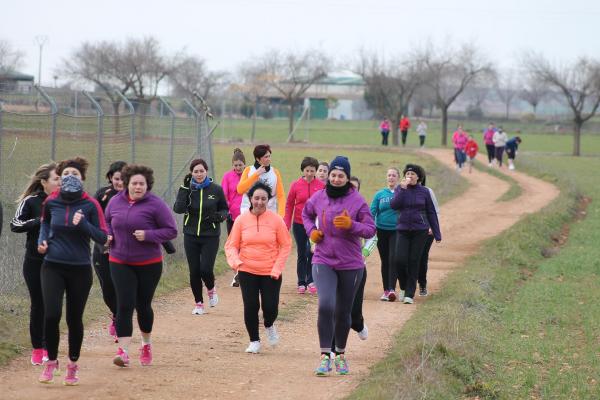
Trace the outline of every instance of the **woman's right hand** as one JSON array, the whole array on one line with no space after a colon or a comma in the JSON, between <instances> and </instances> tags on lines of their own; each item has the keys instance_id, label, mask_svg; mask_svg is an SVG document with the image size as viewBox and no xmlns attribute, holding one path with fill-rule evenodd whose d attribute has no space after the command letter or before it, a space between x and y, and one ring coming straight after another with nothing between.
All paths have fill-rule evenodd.
<instances>
[{"instance_id":1,"label":"woman's right hand","mask_svg":"<svg viewBox=\"0 0 600 400\"><path fill-rule=\"evenodd\" d=\"M47 252L48 246L47 241L45 240L40 244L39 244L37 249L39 254L44 254Z\"/></svg>"},{"instance_id":2,"label":"woman's right hand","mask_svg":"<svg viewBox=\"0 0 600 400\"><path fill-rule=\"evenodd\" d=\"M399 185L402 189L406 189L409 183L409 181L406 177L404 178L400 181Z\"/></svg>"},{"instance_id":3,"label":"woman's right hand","mask_svg":"<svg viewBox=\"0 0 600 400\"><path fill-rule=\"evenodd\" d=\"M187 174L184 178L183 183L184 187L190 188L189 187L191 182L192 176L191 174Z\"/></svg>"},{"instance_id":4,"label":"woman's right hand","mask_svg":"<svg viewBox=\"0 0 600 400\"><path fill-rule=\"evenodd\" d=\"M323 239L324 235L323 231L316 229L310 233L310 239L314 244L321 242Z\"/></svg>"},{"instance_id":5,"label":"woman's right hand","mask_svg":"<svg viewBox=\"0 0 600 400\"><path fill-rule=\"evenodd\" d=\"M265 173L266 172L266 168L265 167L261 165L256 171L256 172L259 176Z\"/></svg>"}]
</instances>

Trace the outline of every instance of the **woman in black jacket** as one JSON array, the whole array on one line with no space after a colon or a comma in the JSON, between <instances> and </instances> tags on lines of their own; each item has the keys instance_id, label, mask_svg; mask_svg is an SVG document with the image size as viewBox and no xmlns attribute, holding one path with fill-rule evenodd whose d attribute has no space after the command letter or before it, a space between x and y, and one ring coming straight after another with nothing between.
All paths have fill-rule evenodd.
<instances>
[{"instance_id":1,"label":"woman in black jacket","mask_svg":"<svg viewBox=\"0 0 600 400\"><path fill-rule=\"evenodd\" d=\"M218 300L215 285L214 266L220 239L220 225L226 218L228 214L228 205L222 187L215 183L207 176L208 170L207 163L201 159L194 159L190 165L190 174L186 175L183 185L179 189L177 198L173 207L175 213L184 214L183 223L184 245L190 273L190 283L196 305L191 314L200 315L204 313L204 306L202 288L202 283L206 284L210 307L217 306Z\"/></svg>"},{"instance_id":2,"label":"woman in black jacket","mask_svg":"<svg viewBox=\"0 0 600 400\"><path fill-rule=\"evenodd\" d=\"M41 284L40 273L44 255L39 254L37 250L37 244L40 228L40 219L44 200L59 187L60 179L56 172L56 163L49 163L41 166L36 170L27 187L20 196L14 218L10 222L11 231L17 233L27 233L26 250L23 265L23 274L30 297L30 321L29 326L32 348L31 361L32 365L42 365L47 358L47 352L45 348L43 331L44 321L44 307Z\"/></svg>"}]
</instances>

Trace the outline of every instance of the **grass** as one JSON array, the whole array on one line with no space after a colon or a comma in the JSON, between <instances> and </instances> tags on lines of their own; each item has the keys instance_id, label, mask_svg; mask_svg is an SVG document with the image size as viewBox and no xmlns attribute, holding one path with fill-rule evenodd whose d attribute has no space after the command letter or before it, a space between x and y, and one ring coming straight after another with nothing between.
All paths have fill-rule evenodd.
<instances>
[{"instance_id":1,"label":"grass","mask_svg":"<svg viewBox=\"0 0 600 400\"><path fill-rule=\"evenodd\" d=\"M396 337L391 353L373 368L370 375L349 398L354 399L445 399L449 398L494 399L556 398L561 399L597 399L600 395L597 379L600 374L599 350L600 306L595 300L600 289L600 251L596 245L599 239L600 205L592 201L583 220L573 220L582 194L595 199L600 198L600 188L592 175L600 166L598 159L540 156L522 157L519 168L560 185L561 194L553 203L540 212L529 216L504 233L484 244L485 251L473 257L460 269L450 275L442 291L424 304ZM558 250L557 245L565 234L566 223L569 228L569 240Z\"/></svg>"},{"instance_id":2,"label":"grass","mask_svg":"<svg viewBox=\"0 0 600 400\"><path fill-rule=\"evenodd\" d=\"M516 180L509 175L501 172L494 168L490 168L481 162L476 159L473 164L474 168L482 172L484 172L505 181L510 184L509 190L505 192L502 196L497 199L498 202L506 202L514 199L518 197L522 194L522 189Z\"/></svg>"}]
</instances>

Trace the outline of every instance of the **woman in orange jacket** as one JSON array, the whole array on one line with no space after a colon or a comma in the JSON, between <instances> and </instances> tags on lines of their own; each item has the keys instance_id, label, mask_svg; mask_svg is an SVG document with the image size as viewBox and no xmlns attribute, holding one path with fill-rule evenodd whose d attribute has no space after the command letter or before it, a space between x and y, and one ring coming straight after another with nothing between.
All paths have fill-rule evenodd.
<instances>
[{"instance_id":1,"label":"woman in orange jacket","mask_svg":"<svg viewBox=\"0 0 600 400\"><path fill-rule=\"evenodd\" d=\"M231 232L225 245L225 251L228 264L238 272L244 307L244 321L251 341L245 352L252 353L259 353L261 348L258 312L262 305L264 323L267 333L269 344L274 347L280 339L274 324L278 314L279 295L282 281L281 274L291 250L291 238L288 230L282 218L276 213L267 208L268 203L272 196L270 187L263 182L259 181L252 186L247 194L250 201L250 211L240 215L235 221Z\"/></svg>"}]
</instances>

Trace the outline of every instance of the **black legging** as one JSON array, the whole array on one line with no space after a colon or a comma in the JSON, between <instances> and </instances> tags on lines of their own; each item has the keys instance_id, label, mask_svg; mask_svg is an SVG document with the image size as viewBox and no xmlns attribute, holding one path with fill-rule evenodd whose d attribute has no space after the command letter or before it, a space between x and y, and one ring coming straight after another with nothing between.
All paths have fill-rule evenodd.
<instances>
[{"instance_id":1,"label":"black legging","mask_svg":"<svg viewBox=\"0 0 600 400\"><path fill-rule=\"evenodd\" d=\"M365 268L363 274L363 275L353 302L351 313L351 329L357 332L361 332L364 328L364 317L362 311L363 302L364 296L364 290L366 282L367 276L367 268ZM335 338L334 336L331 351L331 352L335 352Z\"/></svg>"},{"instance_id":2,"label":"black legging","mask_svg":"<svg viewBox=\"0 0 600 400\"><path fill-rule=\"evenodd\" d=\"M407 139L407 135L408 131L407 130L403 130L402 129L401 134L402 145L405 146Z\"/></svg>"},{"instance_id":3,"label":"black legging","mask_svg":"<svg viewBox=\"0 0 600 400\"><path fill-rule=\"evenodd\" d=\"M240 286L244 309L244 321L251 341L259 341L259 318L258 314L261 307L263 311L263 319L265 328L273 325L278 315L278 307L282 278L275 280L269 276L257 275L240 270L239 275Z\"/></svg>"},{"instance_id":4,"label":"black legging","mask_svg":"<svg viewBox=\"0 0 600 400\"><path fill-rule=\"evenodd\" d=\"M115 318L117 310L117 305L115 289L111 277L108 256L108 254L104 254L97 246L94 246L93 257L93 264L101 289L104 302L111 312L113 318Z\"/></svg>"},{"instance_id":5,"label":"black legging","mask_svg":"<svg viewBox=\"0 0 600 400\"><path fill-rule=\"evenodd\" d=\"M423 147L425 143L426 136L422 135L420 135L419 138L419 142L421 147Z\"/></svg>"},{"instance_id":6,"label":"black legging","mask_svg":"<svg viewBox=\"0 0 600 400\"><path fill-rule=\"evenodd\" d=\"M133 330L132 318L134 309L136 309L139 328L144 333L150 333L153 327L154 315L152 307L152 301L154 294L162 273L162 262L147 265L135 266L111 262L110 267L111 275L114 285L117 297L117 309L116 328L118 337L131 337Z\"/></svg>"},{"instance_id":7,"label":"black legging","mask_svg":"<svg viewBox=\"0 0 600 400\"><path fill-rule=\"evenodd\" d=\"M69 359L74 362L79 359L84 333L84 328L82 318L93 280L91 265L69 265L44 261L41 268L41 281L44 304L45 317L44 330L46 346L49 360L57 360L60 335L59 327L62 314L63 298L66 291L66 320L68 328Z\"/></svg>"},{"instance_id":8,"label":"black legging","mask_svg":"<svg viewBox=\"0 0 600 400\"><path fill-rule=\"evenodd\" d=\"M502 166L503 155L505 147L506 146L498 146L500 147L495 147L495 157L500 167Z\"/></svg>"},{"instance_id":9,"label":"black legging","mask_svg":"<svg viewBox=\"0 0 600 400\"><path fill-rule=\"evenodd\" d=\"M388 144L389 131L381 131L382 139L382 145L387 146Z\"/></svg>"},{"instance_id":10,"label":"black legging","mask_svg":"<svg viewBox=\"0 0 600 400\"><path fill-rule=\"evenodd\" d=\"M421 288L427 288L427 277L428 267L429 253L434 239L433 235L428 235L425 244L421 258L418 276L418 283Z\"/></svg>"},{"instance_id":11,"label":"black legging","mask_svg":"<svg viewBox=\"0 0 600 400\"><path fill-rule=\"evenodd\" d=\"M30 297L30 318L29 325L31 344L34 349L39 349L44 347L44 306L41 281L41 267L43 262L43 258L38 258L30 257L26 255L23 264L23 274Z\"/></svg>"},{"instance_id":12,"label":"black legging","mask_svg":"<svg viewBox=\"0 0 600 400\"><path fill-rule=\"evenodd\" d=\"M488 162L491 164L495 157L495 148L494 144L486 144L487 155L488 157Z\"/></svg>"},{"instance_id":13,"label":"black legging","mask_svg":"<svg viewBox=\"0 0 600 400\"><path fill-rule=\"evenodd\" d=\"M219 247L219 236L196 237L191 235L184 235L184 247L189 268L190 284L196 303L203 302L203 281L209 291L215 287L214 267L217 254Z\"/></svg>"},{"instance_id":14,"label":"black legging","mask_svg":"<svg viewBox=\"0 0 600 400\"><path fill-rule=\"evenodd\" d=\"M396 239L396 244L394 249L396 262L395 263L402 290L405 290L405 297L414 298L421 259L426 240L429 235L427 230L423 230L409 231L403 230L397 232Z\"/></svg>"},{"instance_id":15,"label":"black legging","mask_svg":"<svg viewBox=\"0 0 600 400\"><path fill-rule=\"evenodd\" d=\"M397 230L386 230L377 228L377 239L378 237L377 246L381 262L381 273L383 289L384 291L389 290L395 290L396 274L395 268L391 268L391 250L393 250L393 240Z\"/></svg>"},{"instance_id":16,"label":"black legging","mask_svg":"<svg viewBox=\"0 0 600 400\"><path fill-rule=\"evenodd\" d=\"M313 283L312 270L312 253L310 250L310 243L303 224L297 223L293 223L292 230L296 242L297 252L297 266L298 286L306 286Z\"/></svg>"}]
</instances>

